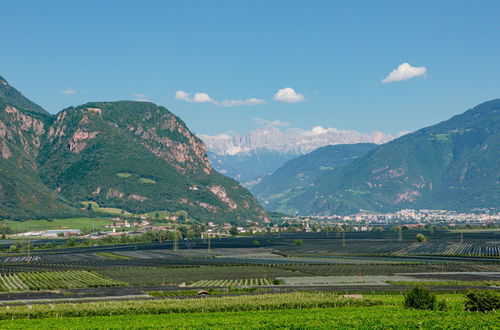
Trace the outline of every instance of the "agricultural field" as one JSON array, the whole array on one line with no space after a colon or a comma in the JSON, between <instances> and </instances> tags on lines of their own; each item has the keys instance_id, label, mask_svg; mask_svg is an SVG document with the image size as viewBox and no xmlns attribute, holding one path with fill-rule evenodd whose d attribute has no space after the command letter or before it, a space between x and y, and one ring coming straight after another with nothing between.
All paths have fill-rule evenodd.
<instances>
[{"instance_id":1,"label":"agricultural field","mask_svg":"<svg viewBox=\"0 0 500 330\"><path fill-rule=\"evenodd\" d=\"M438 300L447 301L448 307L445 311L431 311L403 309L401 295L368 295L360 299L346 298L338 295L325 293L291 293L287 294L217 297L198 299L167 299L141 302L125 301L119 302L18 306L4 307L0 308L0 327L5 329L18 328L180 328L216 328L364 328L369 329L406 328L461 328L465 329L494 328L499 321L499 314L492 312L480 313L464 311L464 295L438 295Z\"/></svg>"},{"instance_id":2,"label":"agricultural field","mask_svg":"<svg viewBox=\"0 0 500 330\"><path fill-rule=\"evenodd\" d=\"M401 263L399 264L367 264L363 265L357 264L310 264L288 265L278 265L277 267L302 273L306 276L314 275L315 276L345 276L356 275L360 276L365 275L393 275L401 273L423 273L427 272L431 273L442 272L500 272L500 264L449 263L433 264L409 263Z\"/></svg>"},{"instance_id":3,"label":"agricultural field","mask_svg":"<svg viewBox=\"0 0 500 330\"><path fill-rule=\"evenodd\" d=\"M489 256L500 256L500 246L497 241L487 241L485 242L441 242L417 243L413 243L403 248L393 252L393 254L402 255L421 254L425 255L429 254L446 255L466 255Z\"/></svg>"},{"instance_id":4,"label":"agricultural field","mask_svg":"<svg viewBox=\"0 0 500 330\"><path fill-rule=\"evenodd\" d=\"M22 221L4 220L0 220L0 225L6 225L10 227L12 231L16 233L32 231L40 231L54 229L79 229L83 231L91 231L92 229L99 230L104 230L106 225L110 225L113 221L106 218L88 218L83 217L79 218L56 219L50 220L28 220Z\"/></svg>"},{"instance_id":5,"label":"agricultural field","mask_svg":"<svg viewBox=\"0 0 500 330\"><path fill-rule=\"evenodd\" d=\"M446 311L442 312L434 311L405 310L398 306L375 306L371 307L350 307L298 309L259 311L225 312L151 315L142 315L79 317L1 321L0 326L4 329L37 328L65 329L112 328L152 329L165 328L201 329L214 328L227 328L275 329L279 328L294 329L304 329L308 328L321 329L339 328L344 329L477 329L494 329L494 325L499 323L497 314L491 313L480 313L457 311Z\"/></svg>"},{"instance_id":6,"label":"agricultural field","mask_svg":"<svg viewBox=\"0 0 500 330\"><path fill-rule=\"evenodd\" d=\"M298 276L296 271L266 266L208 266L178 267L133 268L120 268L97 270L100 274L118 281L123 281L135 285L178 285L182 283L216 280L218 281L225 280L242 280L256 278L268 279L277 277L288 276Z\"/></svg>"},{"instance_id":7,"label":"agricultural field","mask_svg":"<svg viewBox=\"0 0 500 330\"><path fill-rule=\"evenodd\" d=\"M311 276L289 277L277 278L282 281L284 285L299 286L322 286L351 285L387 285L389 281L397 282L408 281L414 281L418 279L406 276L396 276L374 275L356 276ZM422 280L423 283L426 280Z\"/></svg>"},{"instance_id":8,"label":"agricultural field","mask_svg":"<svg viewBox=\"0 0 500 330\"><path fill-rule=\"evenodd\" d=\"M279 283L273 279L263 278L246 278L248 279L228 280L205 280L199 281L185 285L188 287L234 287L255 286L267 286L277 284Z\"/></svg>"},{"instance_id":9,"label":"agricultural field","mask_svg":"<svg viewBox=\"0 0 500 330\"><path fill-rule=\"evenodd\" d=\"M97 273L89 271L42 271L38 272L21 272L8 274L0 274L0 292L9 292L33 290L37 291L42 290L81 288L108 287L125 285L125 283L107 278Z\"/></svg>"},{"instance_id":10,"label":"agricultural field","mask_svg":"<svg viewBox=\"0 0 500 330\"><path fill-rule=\"evenodd\" d=\"M458 319L464 326L491 325L499 318L495 314L487 313L480 316L464 311L463 294L469 288L495 288L500 282L500 259L493 256L468 256L425 253L409 254L416 245L413 241L395 241L382 234L356 233L346 235L345 247L336 234L294 234L212 239L210 252L207 240L178 241L180 250L174 252L172 242L132 243L121 245L85 246L52 250L36 250L29 253L5 252L0 261L0 302L0 328L75 327L115 328L136 326L140 328L179 327L179 320L185 320L182 326L190 328L229 327L333 327L389 328L394 327L452 327ZM451 305L447 311L415 311L402 309L402 294L415 285L428 287ZM427 244L418 244L429 249L457 243L455 236L442 233ZM463 243L468 244L475 238L483 246L496 239L482 233L470 233ZM367 253L379 245L391 251L409 249L404 254ZM356 245L365 253L332 254L340 246L341 250ZM295 239L302 239L303 245L294 244ZM453 295L442 295L446 292L462 293ZM258 247L253 243L254 239L259 241ZM207 291L205 295L200 295L200 290Z\"/></svg>"}]
</instances>

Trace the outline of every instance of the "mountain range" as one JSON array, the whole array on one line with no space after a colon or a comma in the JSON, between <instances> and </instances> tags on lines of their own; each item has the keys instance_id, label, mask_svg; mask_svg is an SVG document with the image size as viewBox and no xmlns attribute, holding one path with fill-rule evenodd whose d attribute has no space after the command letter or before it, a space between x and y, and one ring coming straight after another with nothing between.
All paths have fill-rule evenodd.
<instances>
[{"instance_id":1,"label":"mountain range","mask_svg":"<svg viewBox=\"0 0 500 330\"><path fill-rule=\"evenodd\" d=\"M288 200L308 189L322 176L331 174L348 165L358 158L376 147L376 144L368 143L361 143L357 144L352 144L332 145L319 148L308 154L297 157L287 162L272 174L264 177L260 182L251 187L251 191L256 195L266 208L275 211L287 212L286 204Z\"/></svg>"},{"instance_id":2,"label":"mountain range","mask_svg":"<svg viewBox=\"0 0 500 330\"><path fill-rule=\"evenodd\" d=\"M300 162L296 160L291 161L253 188L255 193L267 204L269 209L292 213L329 215L330 214L350 214L365 210L386 212L409 208L424 209L472 210L482 208L498 209L500 205L500 125L500 98L479 105L461 114L440 123L403 136L376 147L345 165L319 175L319 157L324 157L323 152L329 150L319 150L303 157L316 166L316 179L304 186L290 187L282 183L288 179L295 186L298 173L304 172L300 167L295 172L293 165Z\"/></svg>"},{"instance_id":3,"label":"mountain range","mask_svg":"<svg viewBox=\"0 0 500 330\"><path fill-rule=\"evenodd\" d=\"M352 130L342 130L334 128L325 128L321 126L317 126L309 130L294 128L281 128L270 125L254 130L243 136L237 133L227 134L221 134L213 136L202 134L197 135L207 144L209 159L216 170L237 180L245 186L250 187L256 184L265 176L271 174L287 161L293 158L310 152L324 146L342 144L369 143L381 144L390 141L396 137L377 131L370 133L363 133ZM396 135L400 136L408 132L401 132Z\"/></svg>"},{"instance_id":4,"label":"mountain range","mask_svg":"<svg viewBox=\"0 0 500 330\"><path fill-rule=\"evenodd\" d=\"M248 190L240 186L238 182L216 172L209 163L204 143L189 131L184 122L165 108L148 102L119 101L115 102L94 102L65 109L55 115L51 115L38 105L29 100L0 77L0 218L40 218L72 215L81 212L82 202L96 202L102 207L113 207L136 213L186 210L192 218L204 221L229 221L240 224L246 220L268 221L266 213Z\"/></svg>"}]
</instances>

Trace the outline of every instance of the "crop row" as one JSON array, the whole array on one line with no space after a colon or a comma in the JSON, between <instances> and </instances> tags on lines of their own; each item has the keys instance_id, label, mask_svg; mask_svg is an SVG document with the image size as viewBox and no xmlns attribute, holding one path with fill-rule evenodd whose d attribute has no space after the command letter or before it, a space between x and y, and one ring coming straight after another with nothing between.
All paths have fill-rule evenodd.
<instances>
[{"instance_id":1,"label":"crop row","mask_svg":"<svg viewBox=\"0 0 500 330\"><path fill-rule=\"evenodd\" d=\"M0 274L0 291L5 292L17 291L36 290L67 289L74 288L101 287L120 286L125 285L125 283L113 280L95 272L87 271L43 271L39 272L22 272L10 274Z\"/></svg>"},{"instance_id":2,"label":"crop row","mask_svg":"<svg viewBox=\"0 0 500 330\"><path fill-rule=\"evenodd\" d=\"M41 260L41 257L39 256L16 256L14 257L8 257L1 259L0 258L1 262L12 263L27 263L39 261Z\"/></svg>"},{"instance_id":3,"label":"crop row","mask_svg":"<svg viewBox=\"0 0 500 330\"><path fill-rule=\"evenodd\" d=\"M269 294L246 296L211 297L204 299L166 299L139 301L112 301L70 304L36 304L24 306L12 306L0 307L0 320L48 318L99 316L159 314L180 313L245 311L258 310L270 310L312 308L322 308L352 306L373 306L382 304L380 300L343 298L331 293L297 293Z\"/></svg>"},{"instance_id":4,"label":"crop row","mask_svg":"<svg viewBox=\"0 0 500 330\"><path fill-rule=\"evenodd\" d=\"M497 242L430 242L428 243L414 243L409 245L394 252L394 254L433 254L456 255L494 256L500 256L500 247Z\"/></svg>"},{"instance_id":5,"label":"crop row","mask_svg":"<svg viewBox=\"0 0 500 330\"><path fill-rule=\"evenodd\" d=\"M248 279L226 280L203 280L192 283L187 286L189 287L228 287L249 286L272 285L274 281L272 279L262 278L252 278Z\"/></svg>"}]
</instances>

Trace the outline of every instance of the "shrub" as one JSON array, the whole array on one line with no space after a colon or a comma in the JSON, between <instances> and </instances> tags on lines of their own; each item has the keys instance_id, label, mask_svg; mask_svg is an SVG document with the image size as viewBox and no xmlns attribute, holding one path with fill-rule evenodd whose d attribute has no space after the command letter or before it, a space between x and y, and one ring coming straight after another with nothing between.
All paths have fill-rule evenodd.
<instances>
[{"instance_id":1,"label":"shrub","mask_svg":"<svg viewBox=\"0 0 500 330\"><path fill-rule=\"evenodd\" d=\"M425 235L421 234L416 234L416 239L420 242L427 242L428 240L428 239Z\"/></svg>"},{"instance_id":2,"label":"shrub","mask_svg":"<svg viewBox=\"0 0 500 330\"><path fill-rule=\"evenodd\" d=\"M294 242L294 244L298 246L303 244L303 240L299 239L296 239Z\"/></svg>"},{"instance_id":3,"label":"shrub","mask_svg":"<svg viewBox=\"0 0 500 330\"><path fill-rule=\"evenodd\" d=\"M500 292L492 290L471 290L466 294L465 309L471 311L480 311L482 312L495 310L500 309Z\"/></svg>"},{"instance_id":4,"label":"shrub","mask_svg":"<svg viewBox=\"0 0 500 330\"><path fill-rule=\"evenodd\" d=\"M444 311L448 310L448 305L446 301L439 301L437 305L437 309L440 311Z\"/></svg>"},{"instance_id":5,"label":"shrub","mask_svg":"<svg viewBox=\"0 0 500 330\"><path fill-rule=\"evenodd\" d=\"M416 287L406 293L404 299L404 305L406 308L421 309L436 310L437 304L436 295L427 288Z\"/></svg>"}]
</instances>

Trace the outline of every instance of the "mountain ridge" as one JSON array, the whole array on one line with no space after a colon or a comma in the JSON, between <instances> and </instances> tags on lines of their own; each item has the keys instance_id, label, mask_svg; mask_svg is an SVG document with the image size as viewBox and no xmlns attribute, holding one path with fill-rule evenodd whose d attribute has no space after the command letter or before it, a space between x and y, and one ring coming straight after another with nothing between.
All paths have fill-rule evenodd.
<instances>
[{"instance_id":1,"label":"mountain ridge","mask_svg":"<svg viewBox=\"0 0 500 330\"><path fill-rule=\"evenodd\" d=\"M165 108L149 102L130 101L94 102L67 108L52 116L17 108L9 103L10 98L0 98L0 139L2 170L0 177L0 196L4 198L0 210L0 217L16 218L58 216L78 213L82 202L96 202L103 207L114 207L137 213L186 210L192 218L205 221L241 223L248 220L262 222L268 221L266 214L250 192L233 180L215 172L209 163L204 143L188 130L184 122ZM14 186L19 190L14 194L4 192ZM17 170L17 176L7 169L19 167L23 170ZM19 201L30 200L29 204ZM37 193L28 194L29 190ZM24 212L18 211L21 206Z\"/></svg>"},{"instance_id":2,"label":"mountain ridge","mask_svg":"<svg viewBox=\"0 0 500 330\"><path fill-rule=\"evenodd\" d=\"M353 213L363 210L368 210L384 212L407 208L454 209L469 209L485 207L498 207L500 203L500 174L498 168L498 155L500 151L500 135L498 131L500 120L500 99L495 99L483 103L445 121L419 130L379 146L338 173L324 178L312 188L289 201L290 208L298 209L302 212L312 214Z\"/></svg>"}]
</instances>

